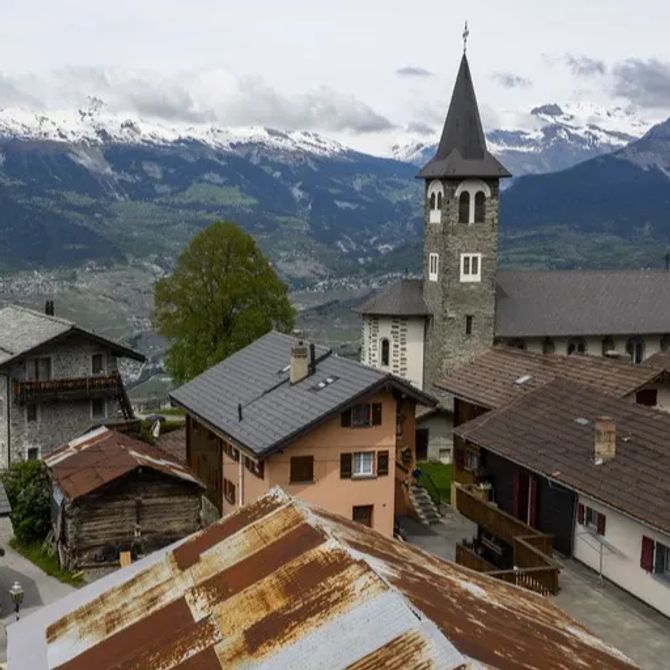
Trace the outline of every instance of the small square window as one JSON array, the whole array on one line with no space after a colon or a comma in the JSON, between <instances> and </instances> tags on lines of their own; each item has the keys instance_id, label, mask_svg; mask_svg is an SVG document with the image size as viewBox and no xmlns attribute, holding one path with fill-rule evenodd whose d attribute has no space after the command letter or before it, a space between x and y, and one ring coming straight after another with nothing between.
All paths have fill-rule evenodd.
<instances>
[{"instance_id":1,"label":"small square window","mask_svg":"<svg viewBox=\"0 0 670 670\"><path fill-rule=\"evenodd\" d=\"M478 254L461 254L461 269L460 278L461 282L481 282L481 254L477 253Z\"/></svg>"},{"instance_id":2,"label":"small square window","mask_svg":"<svg viewBox=\"0 0 670 670\"><path fill-rule=\"evenodd\" d=\"M314 481L314 460L313 456L299 456L290 458L290 483L310 483Z\"/></svg>"},{"instance_id":3,"label":"small square window","mask_svg":"<svg viewBox=\"0 0 670 670\"><path fill-rule=\"evenodd\" d=\"M31 403L26 406L26 417L28 422L36 422L38 419L38 409L37 404Z\"/></svg>"},{"instance_id":4,"label":"small square window","mask_svg":"<svg viewBox=\"0 0 670 670\"><path fill-rule=\"evenodd\" d=\"M27 449L27 459L30 460L37 460L39 457L39 449L35 447L32 447Z\"/></svg>"},{"instance_id":5,"label":"small square window","mask_svg":"<svg viewBox=\"0 0 670 670\"><path fill-rule=\"evenodd\" d=\"M352 407L352 414L351 425L356 427L366 426L370 425L371 419L370 420L371 412L370 404L364 403L366 404L357 404Z\"/></svg>"},{"instance_id":6,"label":"small square window","mask_svg":"<svg viewBox=\"0 0 670 670\"><path fill-rule=\"evenodd\" d=\"M104 359L103 354L98 353L92 355L92 374L95 375L102 374L104 370Z\"/></svg>"},{"instance_id":7,"label":"small square window","mask_svg":"<svg viewBox=\"0 0 670 670\"><path fill-rule=\"evenodd\" d=\"M91 400L91 417L95 419L106 418L106 409L105 402L104 398L95 398Z\"/></svg>"},{"instance_id":8,"label":"small square window","mask_svg":"<svg viewBox=\"0 0 670 670\"><path fill-rule=\"evenodd\" d=\"M353 477L367 477L374 476L374 452L358 452L353 454Z\"/></svg>"},{"instance_id":9,"label":"small square window","mask_svg":"<svg viewBox=\"0 0 670 670\"><path fill-rule=\"evenodd\" d=\"M227 502L232 505L235 505L236 499L236 488L234 484L229 479L224 478L223 483L223 488L224 496Z\"/></svg>"},{"instance_id":10,"label":"small square window","mask_svg":"<svg viewBox=\"0 0 670 670\"><path fill-rule=\"evenodd\" d=\"M354 506L352 510L352 520L359 523L372 528L373 510L373 505L361 505L359 506Z\"/></svg>"},{"instance_id":11,"label":"small square window","mask_svg":"<svg viewBox=\"0 0 670 670\"><path fill-rule=\"evenodd\" d=\"M436 253L429 253L429 281L437 281L439 273L439 255Z\"/></svg>"}]
</instances>

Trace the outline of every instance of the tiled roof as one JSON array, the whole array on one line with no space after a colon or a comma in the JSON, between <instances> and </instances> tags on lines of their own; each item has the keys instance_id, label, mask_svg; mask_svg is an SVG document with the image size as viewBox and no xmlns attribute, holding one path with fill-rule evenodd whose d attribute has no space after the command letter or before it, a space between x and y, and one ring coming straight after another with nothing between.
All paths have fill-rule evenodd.
<instances>
[{"instance_id":1,"label":"tiled roof","mask_svg":"<svg viewBox=\"0 0 670 670\"><path fill-rule=\"evenodd\" d=\"M167 453L179 463L186 463L186 428L184 427L164 433L161 433L157 442L158 447Z\"/></svg>"},{"instance_id":2,"label":"tiled roof","mask_svg":"<svg viewBox=\"0 0 670 670\"><path fill-rule=\"evenodd\" d=\"M500 670L564 670L575 666L595 670L632 670L633 666L624 656L589 633L570 617L541 596L446 561L337 516L331 515L276 490L188 539L83 588L8 627L8 667L35 670L111 670L115 669L210 670L257 668L296 670L400 670L426 668L453 670L496 668Z\"/></svg>"},{"instance_id":3,"label":"tiled roof","mask_svg":"<svg viewBox=\"0 0 670 670\"><path fill-rule=\"evenodd\" d=\"M435 385L459 398L490 409L500 407L556 378L576 381L608 394L621 398L628 396L644 386L659 380L665 374L662 367L635 365L626 361L587 355L574 355L570 356L538 354L509 347L497 346L479 355L441 380L437 381Z\"/></svg>"},{"instance_id":4,"label":"tiled roof","mask_svg":"<svg viewBox=\"0 0 670 670\"><path fill-rule=\"evenodd\" d=\"M670 273L665 271L641 270L607 271L554 270L550 271L499 271L496 276L496 337L514 337L655 334L670 333Z\"/></svg>"},{"instance_id":5,"label":"tiled roof","mask_svg":"<svg viewBox=\"0 0 670 670\"><path fill-rule=\"evenodd\" d=\"M295 338L272 331L211 368L191 381L170 393L170 397L181 406L256 455L265 455L320 422L332 417L357 399L387 387L393 387L427 405L436 404L432 398L415 389L407 382L390 374L354 361L336 356L327 348L316 346L315 372L298 383L290 385L288 368L291 348L300 341ZM240 404L242 420L238 419Z\"/></svg>"},{"instance_id":6,"label":"tiled roof","mask_svg":"<svg viewBox=\"0 0 670 670\"><path fill-rule=\"evenodd\" d=\"M156 471L168 476L186 481L205 489L204 484L184 465L165 452L158 448L124 434L102 427L89 432L51 453L44 460L52 474L54 481L66 497L73 500L88 494L113 481L135 470L148 469Z\"/></svg>"},{"instance_id":7,"label":"tiled roof","mask_svg":"<svg viewBox=\"0 0 670 670\"><path fill-rule=\"evenodd\" d=\"M582 492L665 532L670 532L670 451L667 440L670 435L670 414L645 407L597 392L592 388L562 380L555 380L500 409L485 414L453 430L456 435L578 491ZM616 422L616 454L613 459L599 465L594 460L594 420L601 416L611 417Z\"/></svg>"},{"instance_id":8,"label":"tiled roof","mask_svg":"<svg viewBox=\"0 0 670 670\"><path fill-rule=\"evenodd\" d=\"M363 314L387 316L429 316L430 312L423 298L423 280L404 278L384 288L367 299L360 305L355 307L353 311Z\"/></svg>"},{"instance_id":9,"label":"tiled roof","mask_svg":"<svg viewBox=\"0 0 670 670\"><path fill-rule=\"evenodd\" d=\"M107 345L119 355L142 361L146 360L143 355L125 346L89 331L80 328L70 321L15 305L10 305L0 310L0 366L28 352L37 347L69 333L76 333L88 338L94 339Z\"/></svg>"},{"instance_id":10,"label":"tiled roof","mask_svg":"<svg viewBox=\"0 0 670 670\"><path fill-rule=\"evenodd\" d=\"M646 366L659 369L663 369L668 372L670 372L670 351L659 351L645 359L643 364Z\"/></svg>"}]
</instances>

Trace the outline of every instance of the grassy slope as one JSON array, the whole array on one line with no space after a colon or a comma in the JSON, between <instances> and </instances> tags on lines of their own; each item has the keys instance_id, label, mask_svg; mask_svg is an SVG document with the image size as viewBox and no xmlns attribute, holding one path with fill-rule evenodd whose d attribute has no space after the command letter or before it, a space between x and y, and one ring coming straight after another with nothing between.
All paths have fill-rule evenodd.
<instances>
[{"instance_id":1,"label":"grassy slope","mask_svg":"<svg viewBox=\"0 0 670 670\"><path fill-rule=\"evenodd\" d=\"M16 538L12 538L9 543L12 548L46 573L64 583L76 586L83 584L84 582L83 578L63 570L60 567L56 555L49 556L42 548L42 543L38 542L29 544L22 544Z\"/></svg>"}]
</instances>

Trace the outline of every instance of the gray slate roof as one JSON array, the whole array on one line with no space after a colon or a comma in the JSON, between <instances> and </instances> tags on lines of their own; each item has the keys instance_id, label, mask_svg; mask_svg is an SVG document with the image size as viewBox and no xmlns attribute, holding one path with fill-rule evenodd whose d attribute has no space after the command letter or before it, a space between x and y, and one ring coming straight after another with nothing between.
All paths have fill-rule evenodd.
<instances>
[{"instance_id":1,"label":"gray slate roof","mask_svg":"<svg viewBox=\"0 0 670 670\"><path fill-rule=\"evenodd\" d=\"M470 70L465 53L462 58L437 153L417 176L421 178L450 177L491 177L498 178L511 176L501 163L488 151L480 117Z\"/></svg>"},{"instance_id":2,"label":"gray slate roof","mask_svg":"<svg viewBox=\"0 0 670 670\"><path fill-rule=\"evenodd\" d=\"M125 346L79 327L67 320L35 311L16 305L10 305L0 310L0 366L54 339L70 333L74 333L97 340L115 350L117 354L141 361L145 360L143 355Z\"/></svg>"},{"instance_id":3,"label":"gray slate roof","mask_svg":"<svg viewBox=\"0 0 670 670\"><path fill-rule=\"evenodd\" d=\"M501 337L564 336L651 334L670 333L670 273L663 271L627 270L623 271L574 271L501 271L497 273L496 310L496 336Z\"/></svg>"},{"instance_id":4,"label":"gray slate roof","mask_svg":"<svg viewBox=\"0 0 670 670\"><path fill-rule=\"evenodd\" d=\"M406 382L392 375L345 358L341 358L322 346L316 346L316 372L295 385L289 384L287 367L289 363L291 348L299 341L295 338L272 331L169 394L178 404L255 455L266 455L320 422L338 413L358 399L386 386L394 387L413 397L419 402L432 406L436 403L431 397L413 388ZM316 385L330 377L336 381L317 391ZM238 403L242 405L242 421L238 421Z\"/></svg>"},{"instance_id":5,"label":"gray slate roof","mask_svg":"<svg viewBox=\"0 0 670 670\"><path fill-rule=\"evenodd\" d=\"M375 294L353 310L354 311L363 314L393 316L427 316L431 313L423 299L423 283L421 279L404 278L395 283L388 286Z\"/></svg>"}]
</instances>

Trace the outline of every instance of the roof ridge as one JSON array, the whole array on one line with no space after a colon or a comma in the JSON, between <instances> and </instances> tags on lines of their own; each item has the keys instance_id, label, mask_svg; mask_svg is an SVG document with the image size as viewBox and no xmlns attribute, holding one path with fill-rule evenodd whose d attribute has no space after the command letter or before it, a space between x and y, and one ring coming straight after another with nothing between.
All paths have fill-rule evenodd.
<instances>
[{"instance_id":1,"label":"roof ridge","mask_svg":"<svg viewBox=\"0 0 670 670\"><path fill-rule=\"evenodd\" d=\"M67 319L53 315L49 315L43 312L17 304L12 303L12 304L7 305L2 309L14 309L22 311L37 317L52 321L73 327L77 327L75 323Z\"/></svg>"}]
</instances>

